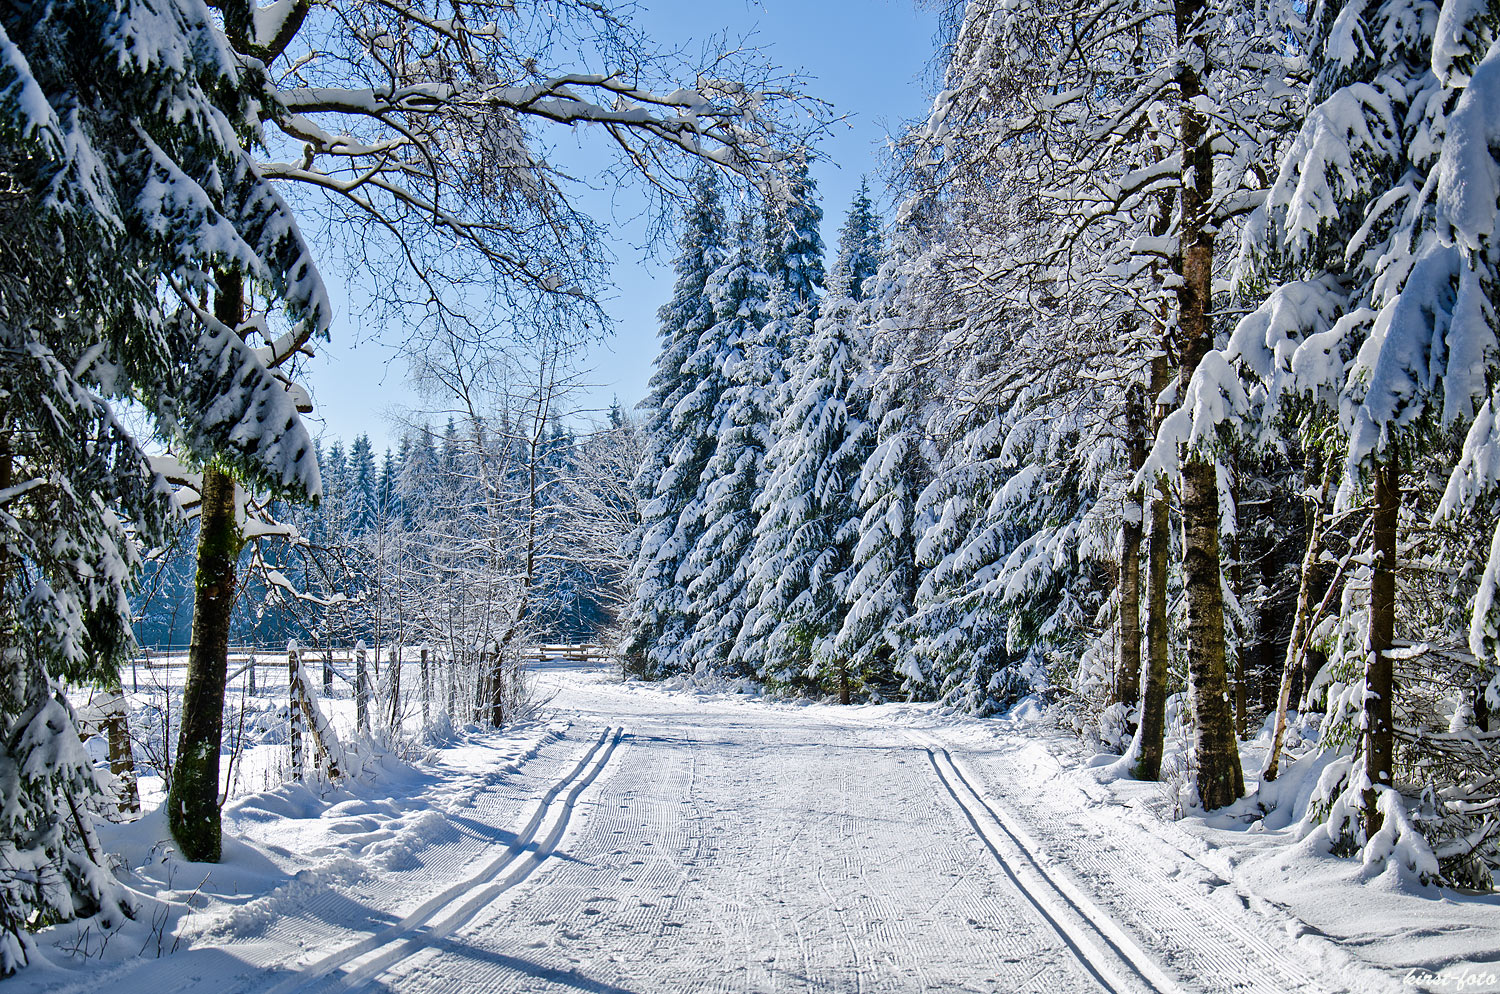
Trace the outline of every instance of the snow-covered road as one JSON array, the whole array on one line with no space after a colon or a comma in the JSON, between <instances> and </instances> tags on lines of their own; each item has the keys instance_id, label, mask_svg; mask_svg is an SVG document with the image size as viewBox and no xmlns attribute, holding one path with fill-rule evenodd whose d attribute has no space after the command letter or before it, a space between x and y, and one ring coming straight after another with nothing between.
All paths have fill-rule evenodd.
<instances>
[{"instance_id":1,"label":"snow-covered road","mask_svg":"<svg viewBox=\"0 0 1500 994\"><path fill-rule=\"evenodd\" d=\"M1107 982L998 866L937 773L927 750L901 735L834 718L827 709L749 707L603 685L573 686L556 702L583 727L624 727L613 752L601 752L599 780L578 807L577 826L542 875L510 901L483 909L445 940L391 965L378 981L400 991L494 990L769 991L1099 990Z\"/></svg>"},{"instance_id":2,"label":"snow-covered road","mask_svg":"<svg viewBox=\"0 0 1500 994\"><path fill-rule=\"evenodd\" d=\"M1329 991L1349 988L1313 974L1295 943L1163 848L1117 808L1080 806L1075 798L1025 793L1041 754L980 738L922 708L803 706L619 684L603 673L559 666L540 675L563 734L541 735L503 766L482 746L441 751L434 762L328 807L290 787L230 806L227 828L248 844L230 847L201 920L176 926L192 948L87 971L39 970L15 978L18 989L136 994L297 994L355 989L409 992L674 991L1022 992Z\"/></svg>"}]
</instances>

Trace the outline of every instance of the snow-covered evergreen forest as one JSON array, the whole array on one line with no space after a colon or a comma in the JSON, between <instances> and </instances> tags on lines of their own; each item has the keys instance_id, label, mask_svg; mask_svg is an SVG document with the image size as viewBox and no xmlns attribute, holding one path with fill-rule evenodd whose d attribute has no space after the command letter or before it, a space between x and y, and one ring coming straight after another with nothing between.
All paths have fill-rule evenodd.
<instances>
[{"instance_id":1,"label":"snow-covered evergreen forest","mask_svg":"<svg viewBox=\"0 0 1500 994\"><path fill-rule=\"evenodd\" d=\"M1487 5L1405 3L1256 6L972 3L948 5L942 82L929 117L902 135L894 174L895 214L883 222L863 191L827 253L819 242L817 193L798 171L779 198L750 211L733 206L706 172L682 218L674 297L661 311L661 350L643 422L649 458L635 482L643 513L626 652L640 675L713 672L840 700L927 700L992 715L1039 694L1136 777L1178 779L1189 805L1221 809L1278 776L1289 723L1316 721L1312 814L1335 845L1380 861L1399 848L1421 876L1488 888L1497 862L1496 589L1500 565L1492 391L1500 368L1492 249L1500 145L1485 86L1497 18ZM1237 745L1268 725L1277 742L1266 770L1244 769ZM1164 741L1191 738L1177 771L1163 768Z\"/></svg>"},{"instance_id":2,"label":"snow-covered evergreen forest","mask_svg":"<svg viewBox=\"0 0 1500 994\"><path fill-rule=\"evenodd\" d=\"M1086 973L1108 990L1221 989L1188 969L1218 926L1269 962L1253 990L1359 959L1359 937L1313 920L1284 887L1326 859L1333 906L1445 902L1437 953L1410 935L1380 970L1495 962L1500 936L1471 931L1470 910L1492 915L1500 827L1500 0L937 0L926 117L892 124L887 158L847 203L824 203L814 175L841 110L764 52L722 36L690 56L641 33L627 4L541 0L2 0L0 31L0 972L71 990L39 935L126 933L174 953L196 905L171 876L188 865L287 860L275 893L208 891L228 911L207 936L258 939L256 916L298 915L297 854L256 834L262 821L342 818L384 787L489 758L452 791L422 780L428 821L319 830L325 856L344 833L377 847L298 877L308 895L418 870L461 796L508 854L473 878L400 878L402 903L336 955L246 953L245 991L376 983L525 879L571 836L575 804L621 752L684 736L747 752L789 734L873 764L910 749L1033 907ZM1066 836L1070 810L1038 800L1045 776L1086 778L1086 804L1220 832L1205 848L1255 854L1280 877L1175 848L1171 877L1237 887L1233 900L1329 938L1296 964L1222 915L1157 927L1151 898L1088 891L1097 827ZM581 356L610 329L608 221L584 209L590 185L641 202L673 263L646 397L583 413ZM363 320L401 326L411 379L431 409L401 412L389 448L311 431L313 358L342 325L329 288L335 274ZM287 684L260 745L289 759L283 793L237 801L228 778L247 742L230 646L286 648ZM142 707L120 675L147 648L185 657L158 710L155 815L120 793ZM314 686L299 645L391 657L377 726ZM566 739L575 722L590 743L541 781L514 832L474 800ZM632 790L709 790L730 761L676 772L670 752L640 766ZM1038 780L1018 787L970 773L951 753L997 740ZM548 671L539 644L601 643L611 657L586 678ZM572 133L593 134L613 158L586 180L558 148ZM429 713L427 651L468 682ZM404 702L399 658L422 652L421 721ZM866 778L901 812L913 767ZM820 865L816 877L770 882L822 893L843 914ZM721 785L744 804L754 775ZM558 985L563 967L520 973Z\"/></svg>"}]
</instances>

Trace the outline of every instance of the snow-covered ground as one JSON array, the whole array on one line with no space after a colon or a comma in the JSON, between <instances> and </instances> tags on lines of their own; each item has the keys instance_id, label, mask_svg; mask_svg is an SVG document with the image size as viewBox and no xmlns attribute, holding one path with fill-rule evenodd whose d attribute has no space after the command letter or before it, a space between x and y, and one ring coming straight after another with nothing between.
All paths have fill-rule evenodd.
<instances>
[{"instance_id":1,"label":"snow-covered ground","mask_svg":"<svg viewBox=\"0 0 1500 994\"><path fill-rule=\"evenodd\" d=\"M543 720L503 733L460 731L412 764L387 758L350 785L280 787L232 800L225 809L226 861L214 867L173 857L159 815L109 830L105 842L124 856L142 900L141 918L107 939L66 925L44 934L46 962L5 981L6 991L261 994L352 989L404 991L1068 991L1500 991L1500 902L1416 889L1396 876L1360 884L1357 866L1290 843L1282 830L1248 830L1241 822L1164 819L1168 800L1159 786L1106 779L1071 738L1035 715L986 722L909 704L855 707L767 702L753 696L620 682L605 670L555 662L538 674L550 702Z\"/></svg>"}]
</instances>

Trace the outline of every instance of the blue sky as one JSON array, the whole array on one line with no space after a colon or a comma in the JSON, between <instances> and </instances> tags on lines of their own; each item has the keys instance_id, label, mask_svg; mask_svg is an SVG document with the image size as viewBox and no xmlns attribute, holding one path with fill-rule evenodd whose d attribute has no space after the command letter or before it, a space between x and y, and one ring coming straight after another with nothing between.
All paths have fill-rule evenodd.
<instances>
[{"instance_id":1,"label":"blue sky","mask_svg":"<svg viewBox=\"0 0 1500 994\"><path fill-rule=\"evenodd\" d=\"M778 64L809 76L807 92L831 103L836 114L849 115L818 148L823 159L813 167L825 214L823 233L831 255L839 227L863 175L870 175L872 191L881 192L887 151L886 136L925 112L930 96L928 69L936 26L933 16L910 0L640 0L633 19L664 47L687 45L727 31L732 38L747 35ZM631 407L644 395L656 349L656 309L671 294L670 245L662 246L653 258L643 249L647 225L637 217L645 203L640 191L625 190L612 206L609 194L588 194L579 202L599 220L612 224L615 289L605 305L615 323L613 335L590 350L582 377L591 387L577 399L584 408L603 408L614 397ZM334 320L333 339L310 366L307 378L316 400L313 431L346 439L367 431L379 451L394 433L390 414L424 404L406 385L406 366L399 353L401 334L354 327L347 308Z\"/></svg>"}]
</instances>

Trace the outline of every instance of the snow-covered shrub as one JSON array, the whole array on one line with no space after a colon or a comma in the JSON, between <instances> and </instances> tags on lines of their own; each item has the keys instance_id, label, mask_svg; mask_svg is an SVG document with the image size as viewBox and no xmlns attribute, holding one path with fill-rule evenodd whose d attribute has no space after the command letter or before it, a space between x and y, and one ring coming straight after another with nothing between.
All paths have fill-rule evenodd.
<instances>
[{"instance_id":1,"label":"snow-covered shrub","mask_svg":"<svg viewBox=\"0 0 1500 994\"><path fill-rule=\"evenodd\" d=\"M105 802L93 774L91 760L77 734L74 715L65 698L35 661L29 661L13 647L0 658L0 827L0 974L10 973L29 962L29 930L79 918L94 918L102 929L112 929L134 914L134 904L110 872L92 825L94 806Z\"/></svg>"}]
</instances>

